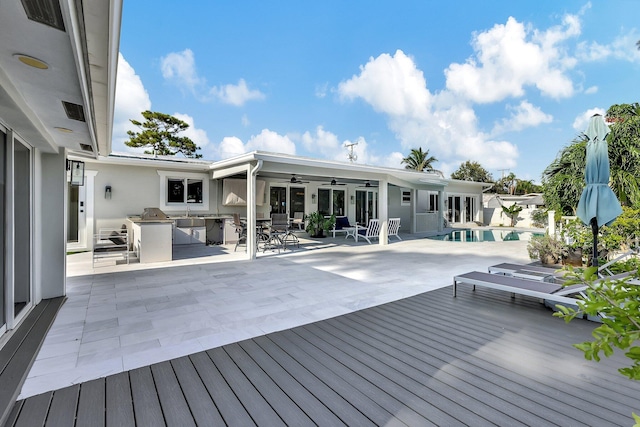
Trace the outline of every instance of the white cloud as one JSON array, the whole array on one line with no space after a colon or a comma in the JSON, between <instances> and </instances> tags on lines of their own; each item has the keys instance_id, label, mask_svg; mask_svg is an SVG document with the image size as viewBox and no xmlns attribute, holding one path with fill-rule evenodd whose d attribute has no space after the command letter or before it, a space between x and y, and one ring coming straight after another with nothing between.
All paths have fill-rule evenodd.
<instances>
[{"instance_id":1,"label":"white cloud","mask_svg":"<svg viewBox=\"0 0 640 427\"><path fill-rule=\"evenodd\" d=\"M173 83L179 87L188 91L201 101L208 101L210 98L201 94L205 93L225 103L237 106L242 106L248 101L262 99L266 96L258 90L251 90L244 79L239 79L238 84L228 84L219 86L207 87L206 79L198 74L196 64L194 52L189 49L179 52L173 52L161 58L161 71L164 79Z\"/></svg>"},{"instance_id":2,"label":"white cloud","mask_svg":"<svg viewBox=\"0 0 640 427\"><path fill-rule=\"evenodd\" d=\"M575 59L567 56L561 46L564 41L580 34L580 22L576 16L566 15L561 26L553 27L543 32L531 30L511 16L505 24L497 24L492 29L474 35L472 44L476 53L463 64L452 63L445 71L446 88L476 103L487 103L499 101L509 97L520 97L524 95L526 86L536 86L543 95L558 99L571 96L574 92L573 82L565 73L576 65Z\"/></svg>"},{"instance_id":3,"label":"white cloud","mask_svg":"<svg viewBox=\"0 0 640 427\"><path fill-rule=\"evenodd\" d=\"M222 102L236 106L241 106L248 101L255 100L264 99L264 94L258 90L250 90L247 85L244 79L240 79L237 85L229 84L218 87L214 87L210 89L210 93L215 97L222 101Z\"/></svg>"},{"instance_id":4,"label":"white cloud","mask_svg":"<svg viewBox=\"0 0 640 427\"><path fill-rule=\"evenodd\" d=\"M225 137L219 145L218 150L218 154L221 159L224 159L240 155L246 153L247 151L243 143L239 138L235 137Z\"/></svg>"},{"instance_id":5,"label":"white cloud","mask_svg":"<svg viewBox=\"0 0 640 427\"><path fill-rule=\"evenodd\" d=\"M189 48L183 51L170 53L161 59L161 69L163 77L167 80L172 81L179 86L187 89L192 92L196 92L197 87L205 83L204 79L198 76L196 68L194 54Z\"/></svg>"},{"instance_id":6,"label":"white cloud","mask_svg":"<svg viewBox=\"0 0 640 427\"><path fill-rule=\"evenodd\" d=\"M325 82L325 83L318 85L316 85L315 92L315 96L319 98L325 98L328 91L329 84Z\"/></svg>"},{"instance_id":7,"label":"white cloud","mask_svg":"<svg viewBox=\"0 0 640 427\"><path fill-rule=\"evenodd\" d=\"M186 131L180 133L185 136L191 139L198 147L203 148L210 143L206 131L195 127L194 119L190 116L186 114L174 113L173 116L183 121L189 125Z\"/></svg>"},{"instance_id":8,"label":"white cloud","mask_svg":"<svg viewBox=\"0 0 640 427\"><path fill-rule=\"evenodd\" d=\"M241 123L244 127L248 127L250 125L250 121L247 115L245 113L241 118Z\"/></svg>"},{"instance_id":9,"label":"white cloud","mask_svg":"<svg viewBox=\"0 0 640 427\"><path fill-rule=\"evenodd\" d=\"M362 98L377 111L387 116L389 128L393 131L404 149L423 147L442 162L458 162L470 159L480 161L486 168L501 165L514 168L518 154L517 147L506 141L494 141L478 130L476 113L463 99L448 91L442 91L435 95L431 94L427 87L423 74L416 66L412 59L398 50L395 55L383 54L376 58L370 58L368 63L360 68L361 73L338 85L338 93L344 99ZM397 163L392 167L398 167Z\"/></svg>"},{"instance_id":10,"label":"white cloud","mask_svg":"<svg viewBox=\"0 0 640 427\"><path fill-rule=\"evenodd\" d=\"M345 160L346 156L342 155L343 153L342 145L336 135L328 131L325 131L322 126L318 126L314 134L307 131L301 136L301 140L306 150L312 153L320 153L323 157L336 160Z\"/></svg>"},{"instance_id":11,"label":"white cloud","mask_svg":"<svg viewBox=\"0 0 640 427\"><path fill-rule=\"evenodd\" d=\"M591 117L595 114L599 114L603 116L607 115L606 114L606 110L596 107L587 110L578 116L576 118L573 123L573 127L576 131L583 132L586 130L589 121Z\"/></svg>"},{"instance_id":12,"label":"white cloud","mask_svg":"<svg viewBox=\"0 0 640 427\"><path fill-rule=\"evenodd\" d=\"M588 88L583 92L586 94L594 94L598 92L598 86L592 86Z\"/></svg>"},{"instance_id":13,"label":"white cloud","mask_svg":"<svg viewBox=\"0 0 640 427\"><path fill-rule=\"evenodd\" d=\"M286 135L281 135L268 129L263 129L260 134L251 136L249 140L244 144L241 139L234 137L225 137L218 146L218 154L221 159L228 158L256 150L295 155L296 151L295 143Z\"/></svg>"},{"instance_id":14,"label":"white cloud","mask_svg":"<svg viewBox=\"0 0 640 427\"><path fill-rule=\"evenodd\" d=\"M615 38L611 43L603 44L596 42L586 43L588 42L582 42L578 44L577 55L578 59L585 62L592 62L603 61L611 58L634 63L640 63L640 50L637 49L636 43L640 39L640 35L637 30L633 29L632 30Z\"/></svg>"},{"instance_id":15,"label":"white cloud","mask_svg":"<svg viewBox=\"0 0 640 427\"><path fill-rule=\"evenodd\" d=\"M253 136L247 141L246 146L247 150L250 151L258 150L295 155L296 151L295 143L287 136L279 135L279 134L268 129L263 129L260 134Z\"/></svg>"},{"instance_id":16,"label":"white cloud","mask_svg":"<svg viewBox=\"0 0 640 427\"><path fill-rule=\"evenodd\" d=\"M132 149L123 144L128 139L127 130L138 131L137 127L132 124L129 119L144 120L140 112L151 109L151 102L148 94L140 78L132 67L125 59L122 54L119 54L117 74L113 131L112 144L113 151L131 151Z\"/></svg>"},{"instance_id":17,"label":"white cloud","mask_svg":"<svg viewBox=\"0 0 640 427\"><path fill-rule=\"evenodd\" d=\"M507 106L507 109L511 111L511 114L509 118L496 125L492 133L494 135L510 131L518 131L530 127L534 127L544 123L551 123L554 118L550 115L545 113L539 108L526 101L522 101L518 106Z\"/></svg>"},{"instance_id":18,"label":"white cloud","mask_svg":"<svg viewBox=\"0 0 640 427\"><path fill-rule=\"evenodd\" d=\"M352 99L359 97L366 101L377 111L396 116L420 116L425 114L430 103L431 95L426 87L426 83L422 71L417 69L412 59L406 55L401 50L397 50L394 56L387 54L382 54L376 58L371 57L366 65L360 67L360 74L340 83L338 87L338 92L343 99Z\"/></svg>"}]
</instances>

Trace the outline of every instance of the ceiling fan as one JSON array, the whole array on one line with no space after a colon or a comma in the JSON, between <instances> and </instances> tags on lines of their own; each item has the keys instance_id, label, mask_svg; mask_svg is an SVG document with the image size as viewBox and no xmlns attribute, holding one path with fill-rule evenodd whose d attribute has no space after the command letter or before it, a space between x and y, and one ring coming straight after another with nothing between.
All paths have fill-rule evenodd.
<instances>
[{"instance_id":1,"label":"ceiling fan","mask_svg":"<svg viewBox=\"0 0 640 427\"><path fill-rule=\"evenodd\" d=\"M296 175L292 175L292 176L289 181L284 181L284 183L296 184L309 183L309 181L304 181L299 179Z\"/></svg>"},{"instance_id":2,"label":"ceiling fan","mask_svg":"<svg viewBox=\"0 0 640 427\"><path fill-rule=\"evenodd\" d=\"M342 183L338 182L337 181L334 177L329 183L321 184L324 185L336 186L338 185L342 186L346 185L346 183Z\"/></svg>"},{"instance_id":3,"label":"ceiling fan","mask_svg":"<svg viewBox=\"0 0 640 427\"><path fill-rule=\"evenodd\" d=\"M364 185L359 186L358 188L376 188L379 186L377 185L371 184L371 182L367 180Z\"/></svg>"}]
</instances>

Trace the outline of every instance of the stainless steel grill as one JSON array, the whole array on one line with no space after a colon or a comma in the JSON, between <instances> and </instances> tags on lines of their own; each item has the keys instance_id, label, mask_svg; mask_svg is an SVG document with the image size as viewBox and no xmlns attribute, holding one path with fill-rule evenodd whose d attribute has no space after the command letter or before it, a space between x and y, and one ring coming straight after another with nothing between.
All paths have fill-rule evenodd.
<instances>
[{"instance_id":1,"label":"stainless steel grill","mask_svg":"<svg viewBox=\"0 0 640 427\"><path fill-rule=\"evenodd\" d=\"M141 215L141 220L162 219L166 219L168 218L166 214L161 210L159 208L151 207L149 208L144 208L143 212Z\"/></svg>"}]
</instances>

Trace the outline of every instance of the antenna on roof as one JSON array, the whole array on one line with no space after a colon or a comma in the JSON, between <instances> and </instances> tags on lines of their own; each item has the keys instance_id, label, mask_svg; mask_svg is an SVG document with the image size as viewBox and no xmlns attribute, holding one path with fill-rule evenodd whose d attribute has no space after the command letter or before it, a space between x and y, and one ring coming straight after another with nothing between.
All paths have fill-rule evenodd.
<instances>
[{"instance_id":1,"label":"antenna on roof","mask_svg":"<svg viewBox=\"0 0 640 427\"><path fill-rule=\"evenodd\" d=\"M358 143L356 142L348 144L346 143L343 145L349 149L349 151L347 155L348 158L351 163L355 162L357 159L357 155L354 151L354 146L358 145Z\"/></svg>"}]
</instances>

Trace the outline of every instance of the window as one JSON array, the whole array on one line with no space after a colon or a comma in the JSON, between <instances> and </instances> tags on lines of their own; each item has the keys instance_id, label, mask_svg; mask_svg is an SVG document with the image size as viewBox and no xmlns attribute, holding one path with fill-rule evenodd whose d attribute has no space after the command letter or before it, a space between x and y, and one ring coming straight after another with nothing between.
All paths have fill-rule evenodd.
<instances>
[{"instance_id":1,"label":"window","mask_svg":"<svg viewBox=\"0 0 640 427\"><path fill-rule=\"evenodd\" d=\"M401 191L401 206L410 206L411 204L411 191L410 189L402 188Z\"/></svg>"},{"instance_id":2,"label":"window","mask_svg":"<svg viewBox=\"0 0 640 427\"><path fill-rule=\"evenodd\" d=\"M333 214L337 216L341 216L345 215L345 190L332 190L333 194Z\"/></svg>"},{"instance_id":3,"label":"window","mask_svg":"<svg viewBox=\"0 0 640 427\"><path fill-rule=\"evenodd\" d=\"M318 211L323 215L330 215L330 195L331 189L318 189Z\"/></svg>"},{"instance_id":4,"label":"window","mask_svg":"<svg viewBox=\"0 0 640 427\"><path fill-rule=\"evenodd\" d=\"M342 216L346 215L345 202L345 190L322 189L318 189L318 211L323 215L327 216L333 214L337 216Z\"/></svg>"},{"instance_id":5,"label":"window","mask_svg":"<svg viewBox=\"0 0 640 427\"><path fill-rule=\"evenodd\" d=\"M186 208L188 203L189 209L196 210L209 210L209 204L208 196L209 190L209 180L207 174L202 174L170 171L158 171L160 178L160 199L159 207L163 210L181 210Z\"/></svg>"},{"instance_id":6,"label":"window","mask_svg":"<svg viewBox=\"0 0 640 427\"><path fill-rule=\"evenodd\" d=\"M429 202L428 211L433 212L439 211L438 210L438 205L439 201L437 193L430 193L429 196Z\"/></svg>"},{"instance_id":7,"label":"window","mask_svg":"<svg viewBox=\"0 0 640 427\"><path fill-rule=\"evenodd\" d=\"M168 178L167 183L167 203L178 203L182 204L187 203L202 203L203 200L202 195L203 180L189 179L182 179Z\"/></svg>"}]
</instances>

